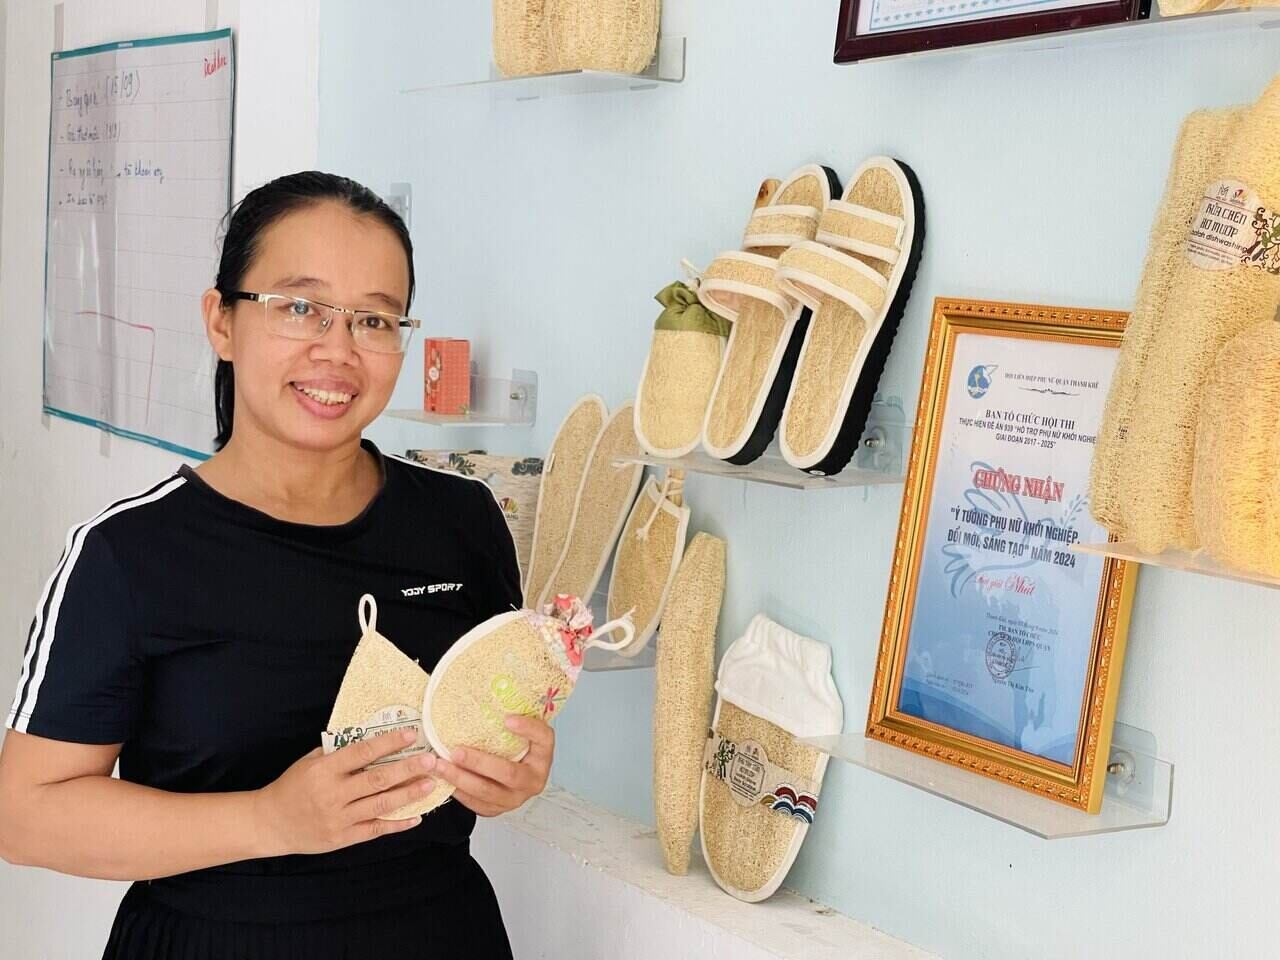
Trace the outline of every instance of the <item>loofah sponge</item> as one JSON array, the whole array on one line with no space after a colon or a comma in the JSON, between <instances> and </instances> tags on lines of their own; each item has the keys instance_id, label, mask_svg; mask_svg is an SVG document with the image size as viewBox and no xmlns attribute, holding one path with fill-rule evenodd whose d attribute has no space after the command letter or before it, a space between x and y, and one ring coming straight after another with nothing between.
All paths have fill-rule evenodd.
<instances>
[{"instance_id":1,"label":"loofah sponge","mask_svg":"<svg viewBox=\"0 0 1280 960\"><path fill-rule=\"evenodd\" d=\"M1165 190L1152 229L1136 301L1127 326L1092 461L1090 507L1092 515L1114 535L1125 540L1128 532L1122 526L1118 487L1120 474L1127 470L1146 470L1142 464L1125 458L1125 446L1136 396L1144 387L1150 355L1170 317L1168 297L1178 265L1182 262L1190 228L1203 198L1203 186L1219 163L1243 111L1243 107L1229 110L1197 111L1188 116L1180 129Z\"/></svg>"},{"instance_id":2,"label":"loofah sponge","mask_svg":"<svg viewBox=\"0 0 1280 960\"><path fill-rule=\"evenodd\" d=\"M1124 528L1145 552L1159 552L1171 546L1193 548L1196 544L1191 502L1191 483L1196 431L1203 386L1220 349L1241 330L1273 317L1280 299L1280 236L1275 226L1280 204L1280 80L1278 76L1240 119L1236 132L1205 187L1183 258L1177 264L1167 301L1166 320L1154 341L1137 391L1125 447L1125 459L1140 468L1122 472L1118 490Z\"/></svg>"},{"instance_id":3,"label":"loofah sponge","mask_svg":"<svg viewBox=\"0 0 1280 960\"><path fill-rule=\"evenodd\" d=\"M1205 384L1198 428L1192 493L1196 531L1204 549L1222 563L1243 570L1280 578L1280 322L1272 320L1248 328L1223 347Z\"/></svg>"},{"instance_id":4,"label":"loofah sponge","mask_svg":"<svg viewBox=\"0 0 1280 960\"><path fill-rule=\"evenodd\" d=\"M551 50L547 16L545 10L546 0L493 0L493 55L495 63L501 73L507 77L552 73L560 68Z\"/></svg>"},{"instance_id":5,"label":"loofah sponge","mask_svg":"<svg viewBox=\"0 0 1280 960\"><path fill-rule=\"evenodd\" d=\"M361 598L359 616L362 634L347 669L328 722L328 728L323 739L326 753L356 741L407 727L416 728L420 734L418 743L379 762L384 763L428 751L420 721L420 706L431 677L376 630L377 605L370 595ZM381 818L388 820L408 819L428 813L448 800L454 790L452 785L441 781L433 792L421 801L406 805Z\"/></svg>"},{"instance_id":6,"label":"loofah sponge","mask_svg":"<svg viewBox=\"0 0 1280 960\"><path fill-rule=\"evenodd\" d=\"M565 69L585 69L636 74L645 70L653 59L656 47L660 17L660 0L545 0L552 57Z\"/></svg>"}]
</instances>

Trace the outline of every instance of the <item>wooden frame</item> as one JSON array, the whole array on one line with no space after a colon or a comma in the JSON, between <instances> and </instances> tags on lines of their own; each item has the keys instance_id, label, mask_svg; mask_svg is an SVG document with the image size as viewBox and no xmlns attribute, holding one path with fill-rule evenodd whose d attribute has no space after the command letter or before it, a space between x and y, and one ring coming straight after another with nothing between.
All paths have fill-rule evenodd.
<instances>
[{"instance_id":1,"label":"wooden frame","mask_svg":"<svg viewBox=\"0 0 1280 960\"><path fill-rule=\"evenodd\" d=\"M936 547L943 537L949 539L950 521L931 535L928 526L940 462L939 446L946 424L962 422L960 406L949 416L946 408L948 396L959 396L958 389L949 391L958 337L976 333L997 340L1016 340L1020 356L1036 350L1033 341L1051 351L1056 344L1118 347L1128 315L1122 313L938 298L935 304L867 724L866 736L950 763L1092 813L1100 809L1137 568L1115 558L1089 558L1090 563L1101 563L1095 607L1083 607L1092 597L1093 581L1057 571L1049 564L1037 564L1045 579L1063 577L1063 590L1071 589L1070 580L1080 579L1082 595L1074 608L1078 622L1086 623L1092 609L1092 637L1057 637L1053 653L1039 658L1033 644L1012 647L1013 662L993 670L992 643L1002 635L1007 646L1010 637L997 632L985 647L985 666L995 685L979 695L993 698L992 703L1007 695L999 687L1017 687L1006 680L1023 656L1028 670L1043 668L1046 672L1035 676L1059 676L1058 663L1077 667L1083 691L1078 715L1071 712L1072 700L1062 708L1060 724L1074 721L1074 746L1068 763L930 721L904 705L903 689L909 643L924 644L928 653L936 647L953 657L966 641L971 645L965 649L966 663L973 664L975 630L958 620L945 636L913 636L926 544ZM945 577L925 586L935 592L921 602L926 624L939 611L965 610L960 601L942 595L938 586ZM989 609L998 581L977 578L971 590L980 598L966 601ZM1010 455L1014 464L1055 456L1035 450ZM1062 446L1079 473L1075 450L1083 446L1078 437ZM976 345L991 351L991 342L970 338L964 347L972 354ZM1034 496L1010 497L1021 512L1024 501L1039 503ZM965 462L968 448L941 462ZM975 434L957 426L950 441ZM939 686L938 703L956 699ZM1053 585L1046 588L1054 605L1062 609ZM1090 394L1105 397L1106 384L1095 385ZM1069 658L1087 648L1087 663ZM1082 507L1082 521L1094 523L1087 513L1087 499ZM994 389L982 405L993 405L998 391ZM967 668L984 684L981 668ZM974 396L971 371L964 386ZM1015 391L1014 386L1002 385L1001 395ZM940 670L941 682L957 684ZM1081 554L1081 573L1096 569L1085 565ZM1025 601L1034 611L1040 601ZM1008 450L1027 450L1011 443ZM931 561L936 572L941 561ZM1011 702L1020 695L1008 693Z\"/></svg>"},{"instance_id":2,"label":"wooden frame","mask_svg":"<svg viewBox=\"0 0 1280 960\"><path fill-rule=\"evenodd\" d=\"M857 31L861 5L873 0L841 0L834 59L838 64L963 45L977 44L1100 26L1147 18L1150 11L1150 0L1111 0L1055 9L951 22L930 26L861 35Z\"/></svg>"}]
</instances>

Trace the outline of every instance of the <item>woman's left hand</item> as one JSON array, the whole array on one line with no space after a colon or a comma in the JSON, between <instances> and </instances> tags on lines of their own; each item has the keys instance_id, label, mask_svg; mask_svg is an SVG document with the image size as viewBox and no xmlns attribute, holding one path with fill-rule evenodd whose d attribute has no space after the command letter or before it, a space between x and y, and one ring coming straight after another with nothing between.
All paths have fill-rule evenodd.
<instances>
[{"instance_id":1,"label":"woman's left hand","mask_svg":"<svg viewBox=\"0 0 1280 960\"><path fill-rule=\"evenodd\" d=\"M551 727L540 719L512 714L505 722L506 728L529 742L529 752L519 761L512 761L472 748L454 748L450 760L437 756L430 776L447 781L455 786L453 798L480 816L491 817L519 808L532 797L541 793L546 786L554 754L555 734Z\"/></svg>"}]
</instances>

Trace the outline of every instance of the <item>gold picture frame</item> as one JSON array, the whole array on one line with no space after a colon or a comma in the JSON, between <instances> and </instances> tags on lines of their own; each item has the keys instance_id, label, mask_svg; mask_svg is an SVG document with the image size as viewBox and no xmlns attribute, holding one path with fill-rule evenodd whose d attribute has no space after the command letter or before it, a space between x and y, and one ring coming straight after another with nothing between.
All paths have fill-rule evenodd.
<instances>
[{"instance_id":1,"label":"gold picture frame","mask_svg":"<svg viewBox=\"0 0 1280 960\"><path fill-rule=\"evenodd\" d=\"M1065 484L999 470L1003 491L990 493L997 468L975 460L966 465L957 438L968 437L985 449L1002 446L997 456L1025 464L1050 456L1063 477L1074 477L1075 499L1054 507L1083 526L1096 524L1087 511L1087 464L1077 462L1093 441L1074 420L990 408L994 425L960 416L963 411L995 406L997 394L1028 405L1010 410L1082 409L1081 425L1100 421L1110 375L1078 380L1060 373L1064 368L1114 369L1114 355L1075 347L1119 347L1128 315L1122 312L939 298L935 302L866 731L868 737L938 759L1090 813L1100 810L1115 712L1137 569L1123 561L1071 553L1066 546L1078 531L1067 521L1022 520L1012 514L1038 508L1040 497L1063 497ZM1074 729L1073 743L1060 734L1052 747L1027 747L1036 714L1018 719L1018 702L1033 681L1010 679L1015 671L1052 678L1037 693L1054 697L1052 734ZM1019 549L1013 535L985 533L998 523L1063 539L1062 550L1031 542L1030 559L1017 561L1032 574L1008 573L1014 561L983 549ZM942 433L950 438L944 464L949 491L972 475L965 502L1003 504L1008 513L934 504ZM1005 357L1005 368L974 366L962 386L951 383L958 345L965 364L980 353ZM983 698L1003 711L1006 694L1014 710L1007 730L990 723L970 698ZM1005 595L1014 585L1024 590L1029 576L1034 590L1048 584L1040 599ZM1080 692L1078 712L1073 711L1052 683ZM1077 628L1088 622L1095 570L1097 575L1090 636ZM934 665L941 661L958 666L953 677ZM1029 425L1036 424L1071 424L1071 431ZM929 519L949 521L929 534ZM1044 605L1044 624L1036 624L1037 604ZM960 398L948 416L947 398ZM987 562L994 574L975 573ZM912 635L919 614L921 634Z\"/></svg>"}]
</instances>

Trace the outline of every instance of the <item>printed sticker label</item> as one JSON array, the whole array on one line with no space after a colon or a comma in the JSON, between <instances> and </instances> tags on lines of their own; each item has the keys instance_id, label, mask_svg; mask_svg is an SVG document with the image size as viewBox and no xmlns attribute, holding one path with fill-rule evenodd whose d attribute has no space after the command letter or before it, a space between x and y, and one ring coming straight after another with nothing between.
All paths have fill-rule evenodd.
<instances>
[{"instance_id":1,"label":"printed sticker label","mask_svg":"<svg viewBox=\"0 0 1280 960\"><path fill-rule=\"evenodd\" d=\"M348 727L338 731L324 731L321 737L323 752L327 755L352 743L412 728L416 733L416 741L408 747L373 762L370 767L393 762L423 753L432 751L424 733L419 710L403 705L392 705L379 709L362 726Z\"/></svg>"},{"instance_id":2,"label":"printed sticker label","mask_svg":"<svg viewBox=\"0 0 1280 960\"><path fill-rule=\"evenodd\" d=\"M1187 259L1194 265L1206 270L1221 271L1239 266L1244 262L1246 249L1255 239L1251 223L1255 216L1261 209L1256 193L1244 182L1233 180L1221 180L1208 186L1191 226L1186 248Z\"/></svg>"}]
</instances>

